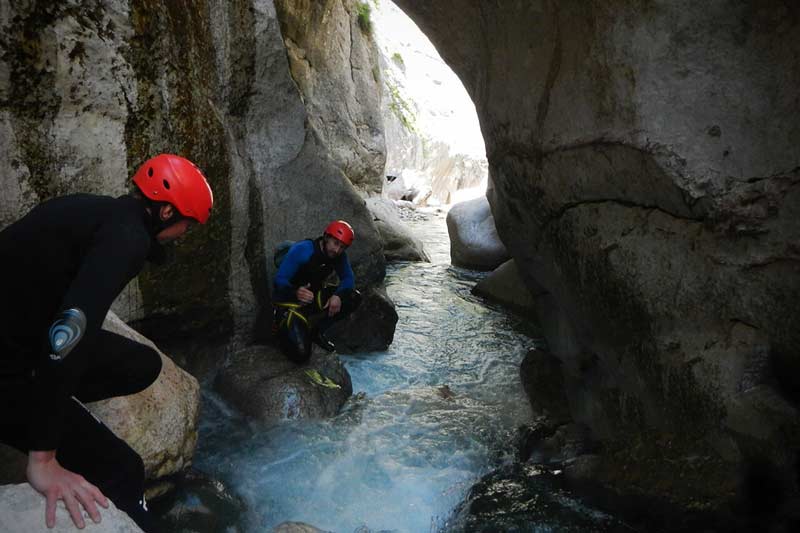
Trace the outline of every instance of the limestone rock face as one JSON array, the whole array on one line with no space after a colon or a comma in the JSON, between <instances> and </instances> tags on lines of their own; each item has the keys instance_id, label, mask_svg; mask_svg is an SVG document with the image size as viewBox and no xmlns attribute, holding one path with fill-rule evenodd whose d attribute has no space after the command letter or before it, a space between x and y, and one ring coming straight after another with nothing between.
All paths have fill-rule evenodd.
<instances>
[{"instance_id":1,"label":"limestone rock face","mask_svg":"<svg viewBox=\"0 0 800 533\"><path fill-rule=\"evenodd\" d=\"M229 402L247 416L266 422L275 422L288 419L333 417L352 393L352 385L349 374L335 354L326 354L316 349L307 365L299 366L288 360L275 346L251 346L231 355L220 370L215 381L215 389ZM316 370L336 383L341 388L328 388L311 382L305 372L311 369Z\"/></svg>"},{"instance_id":2,"label":"limestone rock face","mask_svg":"<svg viewBox=\"0 0 800 533\"><path fill-rule=\"evenodd\" d=\"M47 531L55 533L71 533L77 531L65 506L60 501L56 508L56 521L54 529L48 529L45 524L45 499L27 483L23 484L0 486L0 531L15 532L26 532ZM96 524L84 513L86 526L82 531L98 533L141 533L141 529L129 518L127 514L117 509L113 502L109 501L109 509L98 508L102 518L101 523Z\"/></svg>"},{"instance_id":3,"label":"limestone rock face","mask_svg":"<svg viewBox=\"0 0 800 533\"><path fill-rule=\"evenodd\" d=\"M359 21L356 0L332 0L316 1L276 0L275 4L287 50L291 74L303 98L311 127L329 153L333 162L355 186L366 192L380 193L383 181L383 169L386 157L382 119L380 113L380 73L376 48L369 28Z\"/></svg>"},{"instance_id":4,"label":"limestone rock face","mask_svg":"<svg viewBox=\"0 0 800 533\"><path fill-rule=\"evenodd\" d=\"M486 197L481 197L454 205L447 214L446 220L450 242L450 252L452 264L458 266L478 270L492 270L509 259L508 253L496 230L494 220Z\"/></svg>"},{"instance_id":5,"label":"limestone rock face","mask_svg":"<svg viewBox=\"0 0 800 533\"><path fill-rule=\"evenodd\" d=\"M383 243L384 255L388 261L396 260L417 261L430 261L422 242L417 238L413 234L401 219L397 208L391 200L377 197L367 199L367 206L372 214L374 222L380 233Z\"/></svg>"},{"instance_id":6,"label":"limestone rock face","mask_svg":"<svg viewBox=\"0 0 800 533\"><path fill-rule=\"evenodd\" d=\"M88 404L90 410L141 455L144 461L146 477L154 479L173 474L190 465L197 439L197 425L199 413L200 397L199 385L196 379L175 365L169 358L159 351L162 361L162 370L157 380L149 387L139 393ZM157 349L153 343L130 328L112 313L108 313L103 328Z\"/></svg>"},{"instance_id":7,"label":"limestone rock face","mask_svg":"<svg viewBox=\"0 0 800 533\"><path fill-rule=\"evenodd\" d=\"M476 105L487 147L491 179L488 195L498 231L530 287L540 286L547 292L544 318L553 355L561 359L572 414L602 437L631 443L652 440L652 431L678 437L689 456L710 442L711 456L734 465L768 464L778 472L795 471L798 428L800 285L800 121L796 87L800 85L800 4L778 1L699 4L683 0L647 4L621 1L499 3L492 6L468 0L398 0L461 78ZM676 469L644 484L655 491ZM698 482L708 490L716 478L708 475ZM718 471L735 472L730 464Z\"/></svg>"}]
</instances>

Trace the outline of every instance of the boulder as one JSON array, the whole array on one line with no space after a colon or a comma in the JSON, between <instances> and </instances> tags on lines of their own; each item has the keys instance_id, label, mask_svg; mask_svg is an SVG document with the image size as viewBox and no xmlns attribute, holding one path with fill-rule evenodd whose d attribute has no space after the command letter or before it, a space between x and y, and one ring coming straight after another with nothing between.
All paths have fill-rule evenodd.
<instances>
[{"instance_id":1,"label":"boulder","mask_svg":"<svg viewBox=\"0 0 800 533\"><path fill-rule=\"evenodd\" d=\"M273 529L273 533L329 533L329 532L322 530L308 524L300 522L285 522L280 524Z\"/></svg>"},{"instance_id":2,"label":"boulder","mask_svg":"<svg viewBox=\"0 0 800 533\"><path fill-rule=\"evenodd\" d=\"M387 261L430 261L421 241L413 235L411 231L401 219L396 206L392 201L378 197L374 197L367 200L367 206L372 214L374 222L383 240L384 255Z\"/></svg>"},{"instance_id":3,"label":"boulder","mask_svg":"<svg viewBox=\"0 0 800 533\"><path fill-rule=\"evenodd\" d=\"M333 324L326 334L336 344L338 352L349 353L383 351L392 343L398 318L394 304L388 296L384 288L371 288L364 291L361 306L345 319Z\"/></svg>"},{"instance_id":4,"label":"boulder","mask_svg":"<svg viewBox=\"0 0 800 533\"><path fill-rule=\"evenodd\" d=\"M173 489L165 496L158 498L148 498L148 508L158 519L160 531L170 532L215 533L221 532L232 533L240 533L246 531L247 508L241 497L234 493L220 480L211 478L200 472L190 469L170 479L174 485Z\"/></svg>"},{"instance_id":5,"label":"boulder","mask_svg":"<svg viewBox=\"0 0 800 533\"><path fill-rule=\"evenodd\" d=\"M333 417L352 394L352 385L349 373L336 355L326 353L315 347L308 365L299 366L288 360L277 347L269 345L254 345L229 355L215 379L214 388L227 401L244 414L254 419L270 423L288 419L308 419ZM314 369L337 384L340 388L330 388L313 383L305 373Z\"/></svg>"},{"instance_id":6,"label":"boulder","mask_svg":"<svg viewBox=\"0 0 800 533\"><path fill-rule=\"evenodd\" d=\"M481 197L454 205L448 213L446 219L450 243L450 252L452 264L456 266L477 270L492 270L509 259L509 255L497 232L489 203L485 197Z\"/></svg>"},{"instance_id":7,"label":"boulder","mask_svg":"<svg viewBox=\"0 0 800 533\"><path fill-rule=\"evenodd\" d=\"M25 484L0 486L0 531L7 532L32 532L47 531L53 533L73 533L77 530L63 502L58 502L56 509L56 521L54 529L48 529L45 524L45 498L29 485ZM82 531L97 533L141 533L141 529L129 518L127 514L117 509L113 502L109 501L109 509L104 509L98 506L102 518L100 523L96 524L84 512L84 518L86 526Z\"/></svg>"},{"instance_id":8,"label":"boulder","mask_svg":"<svg viewBox=\"0 0 800 533\"><path fill-rule=\"evenodd\" d=\"M511 259L502 264L474 286L471 293L519 312L530 313L536 309L536 299L521 277L515 260Z\"/></svg>"},{"instance_id":9,"label":"boulder","mask_svg":"<svg viewBox=\"0 0 800 533\"><path fill-rule=\"evenodd\" d=\"M87 404L91 411L143 457L146 475L149 479L155 479L175 473L190 465L196 444L200 399L200 389L196 379L177 366L161 351L162 369L157 381L140 393ZM158 349L152 342L129 327L110 311L103 325L105 329Z\"/></svg>"}]
</instances>

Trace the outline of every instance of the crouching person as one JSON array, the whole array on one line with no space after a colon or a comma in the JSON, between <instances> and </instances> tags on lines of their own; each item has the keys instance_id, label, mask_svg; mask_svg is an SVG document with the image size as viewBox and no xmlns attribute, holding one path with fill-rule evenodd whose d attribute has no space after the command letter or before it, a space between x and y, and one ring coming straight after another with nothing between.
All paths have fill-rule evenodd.
<instances>
[{"instance_id":1,"label":"crouching person","mask_svg":"<svg viewBox=\"0 0 800 533\"><path fill-rule=\"evenodd\" d=\"M279 266L274 283L275 318L279 343L289 359L298 364L305 364L310 359L312 342L329 351L335 350L335 345L324 335L333 323L346 317L357 308L361 300L361 294L354 289L355 284L354 275L345 250L353 243L354 235L352 227L345 221L337 220L329 224L321 237L296 242L289 249ZM339 279L339 286L326 285L327 278L335 271Z\"/></svg>"}]
</instances>

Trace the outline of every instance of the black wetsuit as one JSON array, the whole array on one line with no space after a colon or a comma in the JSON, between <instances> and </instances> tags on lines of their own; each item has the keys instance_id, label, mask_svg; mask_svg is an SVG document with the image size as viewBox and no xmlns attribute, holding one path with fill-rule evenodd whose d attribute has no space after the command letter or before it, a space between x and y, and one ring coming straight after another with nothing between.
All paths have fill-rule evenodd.
<instances>
[{"instance_id":1,"label":"black wetsuit","mask_svg":"<svg viewBox=\"0 0 800 533\"><path fill-rule=\"evenodd\" d=\"M141 457L85 409L81 403L139 392L156 380L162 366L159 354L149 347L100 328L113 300L132 278L136 276L148 258L163 254L141 200L126 196L115 198L77 193L45 202L0 233L0 294L4 295L0 309L0 440L23 451L54 450L61 466L84 476L147 531L154 528L143 502L144 467ZM61 361L50 360L46 333L60 311L73 308L83 310L87 320L85 332L77 346Z\"/></svg>"},{"instance_id":2,"label":"black wetsuit","mask_svg":"<svg viewBox=\"0 0 800 533\"><path fill-rule=\"evenodd\" d=\"M274 296L276 303L276 320L278 339L288 357L297 364L303 364L309 360L311 353L311 338L318 339L336 321L344 319L359 306L361 299L360 293L354 289L354 277L347 255L344 251L337 258L330 258L322 251L323 237L314 240L308 239L295 243L290 249L281 263L275 278L274 287ZM306 285L315 296L314 302L300 306L295 310L307 319L315 315L322 317L316 321L316 326L309 332L308 323L301 319L295 320L287 320L289 311L283 304L299 304L296 298L297 289ZM330 297L335 294L340 297L342 304L340 311L332 317L328 317L324 306ZM339 286L327 286L326 281L335 270L340 281Z\"/></svg>"}]
</instances>

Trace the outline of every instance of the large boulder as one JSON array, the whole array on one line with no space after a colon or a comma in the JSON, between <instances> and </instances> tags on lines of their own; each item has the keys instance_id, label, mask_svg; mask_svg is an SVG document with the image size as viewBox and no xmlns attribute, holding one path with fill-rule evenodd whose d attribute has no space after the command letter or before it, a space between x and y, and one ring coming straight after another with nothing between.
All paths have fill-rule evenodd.
<instances>
[{"instance_id":1,"label":"large boulder","mask_svg":"<svg viewBox=\"0 0 800 533\"><path fill-rule=\"evenodd\" d=\"M59 502L56 508L56 520L54 528L48 529L45 524L45 498L29 485L25 484L0 486L0 531L7 532L33 532L46 531L54 533L73 533L77 530L63 502ZM110 500L108 510L98 506L101 516L101 522L97 525L84 513L86 527L82 530L93 533L141 533L141 529L124 512L117 509Z\"/></svg>"},{"instance_id":2,"label":"large boulder","mask_svg":"<svg viewBox=\"0 0 800 533\"><path fill-rule=\"evenodd\" d=\"M394 304L382 288L365 290L362 303L354 312L345 319L333 324L325 334L336 344L338 350L345 353L380 351L386 350L393 340L398 317Z\"/></svg>"},{"instance_id":3,"label":"large boulder","mask_svg":"<svg viewBox=\"0 0 800 533\"><path fill-rule=\"evenodd\" d=\"M532 313L536 308L536 301L535 296L523 280L514 259L509 259L494 270L485 278L479 281L472 289L471 293L523 313Z\"/></svg>"},{"instance_id":4,"label":"large boulder","mask_svg":"<svg viewBox=\"0 0 800 533\"><path fill-rule=\"evenodd\" d=\"M551 306L542 316L553 355L560 359L572 415L614 446L618 460L604 471L620 486L634 484L654 494L670 493L687 506L728 504L729 486L757 494L752 476L736 476L768 464L783 492L797 494L800 369L800 274L797 244L800 240L800 109L796 87L800 85L800 4L781 1L700 3L683 0L643 4L626 0L571 2L498 3L490 6L468 0L396 0L412 16L463 81L476 106L487 147L491 179L487 193L499 233L529 285L545 288ZM643 465L645 454L657 465L668 452L672 466L625 478L622 463Z\"/></svg>"},{"instance_id":5,"label":"large boulder","mask_svg":"<svg viewBox=\"0 0 800 533\"><path fill-rule=\"evenodd\" d=\"M265 345L254 345L231 354L226 360L215 379L214 386L223 398L240 411L251 418L270 423L290 419L325 418L335 416L352 392L352 384L349 374L337 356L325 353L315 347L311 359L307 365L299 366L292 362L276 347ZM305 372L314 370L333 381L339 387L327 387L314 383Z\"/></svg>"},{"instance_id":6,"label":"large boulder","mask_svg":"<svg viewBox=\"0 0 800 533\"><path fill-rule=\"evenodd\" d=\"M380 233L383 243L384 255L388 261L430 261L422 242L417 238L413 234L401 219L397 208L391 200L375 197L367 199L367 206L373 216L373 220Z\"/></svg>"},{"instance_id":7,"label":"large boulder","mask_svg":"<svg viewBox=\"0 0 800 533\"><path fill-rule=\"evenodd\" d=\"M485 196L456 204L448 212L446 220L450 242L450 250L451 260L453 265L476 270L492 270L510 258L507 251L497 232L489 203Z\"/></svg>"}]
</instances>

